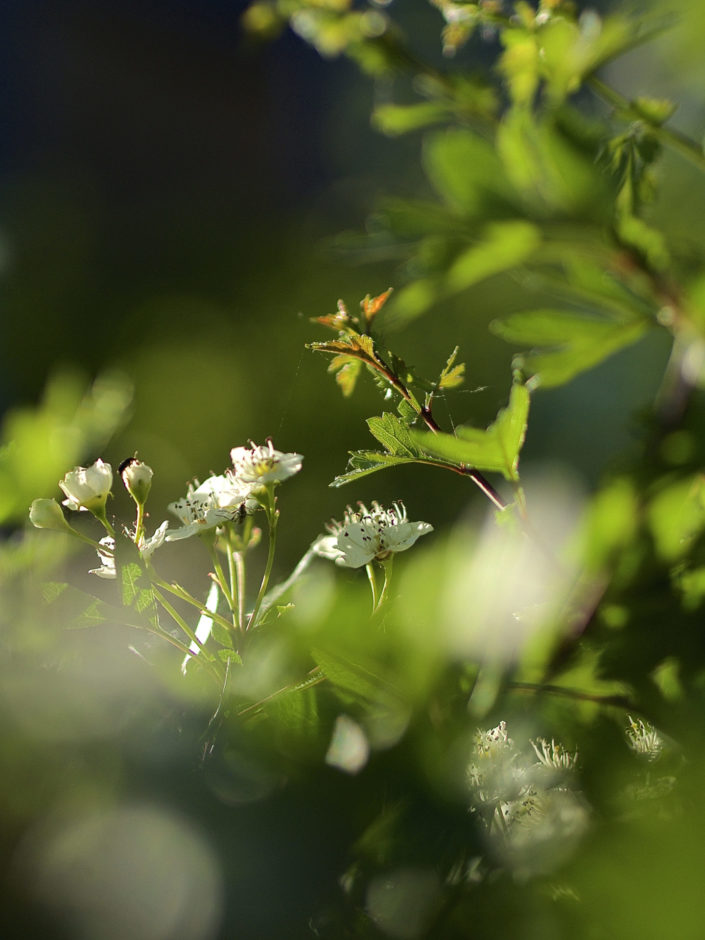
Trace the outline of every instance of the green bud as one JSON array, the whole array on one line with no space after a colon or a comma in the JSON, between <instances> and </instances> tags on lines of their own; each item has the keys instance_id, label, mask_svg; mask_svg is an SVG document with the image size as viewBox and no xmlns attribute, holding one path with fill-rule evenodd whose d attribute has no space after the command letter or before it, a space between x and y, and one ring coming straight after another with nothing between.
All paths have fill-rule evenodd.
<instances>
[{"instance_id":1,"label":"green bud","mask_svg":"<svg viewBox=\"0 0 705 940\"><path fill-rule=\"evenodd\" d=\"M56 500L52 499L39 498L34 500L30 507L29 514L30 521L35 527L40 528L62 531L73 531L65 518L62 510Z\"/></svg>"},{"instance_id":2,"label":"green bud","mask_svg":"<svg viewBox=\"0 0 705 940\"><path fill-rule=\"evenodd\" d=\"M147 465L133 457L122 462L119 467L120 474L127 490L138 505L145 505L151 486L154 471Z\"/></svg>"}]
</instances>

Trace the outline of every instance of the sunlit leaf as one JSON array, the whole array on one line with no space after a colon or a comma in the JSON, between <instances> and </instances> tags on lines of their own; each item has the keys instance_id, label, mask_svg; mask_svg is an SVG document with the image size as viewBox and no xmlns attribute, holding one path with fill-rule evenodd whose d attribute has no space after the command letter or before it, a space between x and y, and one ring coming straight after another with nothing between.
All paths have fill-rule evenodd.
<instances>
[{"instance_id":1,"label":"sunlit leaf","mask_svg":"<svg viewBox=\"0 0 705 940\"><path fill-rule=\"evenodd\" d=\"M443 370L439 378L438 385L438 389L450 389L458 387L463 383L465 376L465 363L455 364L456 359L459 352L457 345L449 357Z\"/></svg>"},{"instance_id":2,"label":"sunlit leaf","mask_svg":"<svg viewBox=\"0 0 705 940\"><path fill-rule=\"evenodd\" d=\"M489 225L483 232L479 242L463 251L452 264L445 278L444 293L459 291L471 286L486 278L516 266L528 260L541 245L541 233L533 224L522 221L510 221Z\"/></svg>"},{"instance_id":3,"label":"sunlit leaf","mask_svg":"<svg viewBox=\"0 0 705 940\"><path fill-rule=\"evenodd\" d=\"M485 430L462 426L457 428L456 435L441 433L435 434L413 430L409 432L413 441L423 452L446 460L453 463L480 470L500 472L507 480L517 480L519 455L525 437L529 406L529 393L525 385L516 382L512 387L508 406L499 412L494 423Z\"/></svg>"},{"instance_id":4,"label":"sunlit leaf","mask_svg":"<svg viewBox=\"0 0 705 940\"><path fill-rule=\"evenodd\" d=\"M505 115L497 130L497 148L509 180L528 206L543 213L548 210L563 212L574 212L587 209L592 213L605 213L607 186L604 171L595 161L594 154L584 154L549 120L536 121L524 108L514 108Z\"/></svg>"},{"instance_id":5,"label":"sunlit leaf","mask_svg":"<svg viewBox=\"0 0 705 940\"><path fill-rule=\"evenodd\" d=\"M446 271L435 276L417 279L398 292L393 308L393 316L400 320L409 321L424 313L440 300L472 286L487 278L517 267L529 261L540 249L542 240L540 230L529 222L517 220L492 223L480 231L475 242L455 254Z\"/></svg>"},{"instance_id":6,"label":"sunlit leaf","mask_svg":"<svg viewBox=\"0 0 705 940\"><path fill-rule=\"evenodd\" d=\"M455 129L444 133L437 133L425 142L424 163L430 180L443 199L468 216L479 216L498 210L510 211L511 193L505 182L500 161L491 142L479 136L464 130Z\"/></svg>"},{"instance_id":7,"label":"sunlit leaf","mask_svg":"<svg viewBox=\"0 0 705 940\"><path fill-rule=\"evenodd\" d=\"M393 289L390 287L382 293L374 297L368 295L361 301L361 308L366 327L369 329L374 319L381 310L392 293Z\"/></svg>"},{"instance_id":8,"label":"sunlit leaf","mask_svg":"<svg viewBox=\"0 0 705 940\"><path fill-rule=\"evenodd\" d=\"M330 484L331 487L340 487L375 472L404 464L408 464L416 462L415 458L407 457L400 457L377 451L353 451L350 456L348 471L335 477Z\"/></svg>"},{"instance_id":9,"label":"sunlit leaf","mask_svg":"<svg viewBox=\"0 0 705 940\"><path fill-rule=\"evenodd\" d=\"M502 320L492 321L491 330L508 342L533 346L538 348L517 358L515 363L529 376L535 376L543 387L561 386L583 372L594 367L620 349L635 342L645 333L648 323L641 319L620 320L589 316L560 310L538 310L515 314Z\"/></svg>"}]
</instances>

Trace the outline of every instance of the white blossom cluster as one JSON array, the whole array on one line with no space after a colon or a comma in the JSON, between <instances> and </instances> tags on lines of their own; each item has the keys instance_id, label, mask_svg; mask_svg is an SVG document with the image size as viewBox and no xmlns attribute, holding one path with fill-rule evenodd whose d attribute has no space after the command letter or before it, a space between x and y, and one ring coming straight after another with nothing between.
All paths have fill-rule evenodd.
<instances>
[{"instance_id":1,"label":"white blossom cluster","mask_svg":"<svg viewBox=\"0 0 705 940\"><path fill-rule=\"evenodd\" d=\"M142 557L147 559L166 541L174 541L209 532L228 523L238 522L262 507L265 493L301 469L303 458L301 454L277 452L269 439L266 444L235 447L231 451L232 467L220 475L212 475L202 482L190 484L184 497L169 504L168 509L179 519L180 525L170 528L168 522L162 522L150 538L140 531L125 532L135 542ZM116 575L114 532L105 515L107 499L112 494L113 470L110 464L98 459L90 467L75 467L58 483L65 496L62 505L73 511L88 511L102 521L109 534L96 543L100 567L90 571L101 578L114 579ZM153 473L151 468L134 457L120 465L120 475L125 486L139 507L143 509L151 484ZM35 499L30 509L30 520L35 527L68 531L75 535L80 534L68 524L61 508L54 499Z\"/></svg>"},{"instance_id":2,"label":"white blossom cluster","mask_svg":"<svg viewBox=\"0 0 705 940\"><path fill-rule=\"evenodd\" d=\"M571 849L587 827L588 809L576 787L574 776L578 752L571 753L561 745L541 738L530 741L533 755L522 752L508 734L506 722L502 721L494 728L476 732L467 777L471 793L471 811L480 822L495 853L514 869L527 875L546 870Z\"/></svg>"},{"instance_id":3,"label":"white blossom cluster","mask_svg":"<svg viewBox=\"0 0 705 940\"><path fill-rule=\"evenodd\" d=\"M404 551L411 547L420 537L433 531L433 527L425 522L408 522L405 506L400 502L395 502L391 509L385 509L373 500L370 510L361 502L358 509L346 508L342 522L332 520L326 527L330 534L319 539L315 547L317 554L334 561L340 565L358 569L374 560L383 561L393 553Z\"/></svg>"}]
</instances>

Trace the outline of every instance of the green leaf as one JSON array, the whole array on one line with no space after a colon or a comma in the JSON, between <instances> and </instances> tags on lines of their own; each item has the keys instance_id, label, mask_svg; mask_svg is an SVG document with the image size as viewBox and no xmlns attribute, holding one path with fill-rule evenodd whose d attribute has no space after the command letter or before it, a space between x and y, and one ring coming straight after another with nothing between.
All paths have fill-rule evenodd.
<instances>
[{"instance_id":1,"label":"green leaf","mask_svg":"<svg viewBox=\"0 0 705 940\"><path fill-rule=\"evenodd\" d=\"M669 266L669 254L665 238L662 233L650 226L641 219L631 214L625 214L617 221L616 232L620 243L636 252L646 263L651 271L661 272Z\"/></svg>"},{"instance_id":2,"label":"green leaf","mask_svg":"<svg viewBox=\"0 0 705 940\"><path fill-rule=\"evenodd\" d=\"M526 261L541 246L541 234L537 227L525 221L509 221L488 225L483 232L481 241L462 252L451 265L445 280L445 290L453 292L465 289L484 279L516 266Z\"/></svg>"},{"instance_id":3,"label":"green leaf","mask_svg":"<svg viewBox=\"0 0 705 940\"><path fill-rule=\"evenodd\" d=\"M336 488L383 469L388 469L395 466L417 462L414 458L400 457L377 451L356 451L350 453L349 465L350 469L346 472L335 477L329 485Z\"/></svg>"},{"instance_id":4,"label":"green leaf","mask_svg":"<svg viewBox=\"0 0 705 940\"><path fill-rule=\"evenodd\" d=\"M415 431L410 432L413 440L422 451L457 465L463 465L480 470L501 472L507 480L518 481L518 468L519 454L524 441L529 409L529 393L525 385L516 382L512 387L508 406L499 412L495 421L488 429L482 430L464 426L458 427L456 435Z\"/></svg>"},{"instance_id":5,"label":"green leaf","mask_svg":"<svg viewBox=\"0 0 705 940\"><path fill-rule=\"evenodd\" d=\"M516 104L525 105L531 102L538 86L539 78L539 52L536 40L534 36L518 30L504 30L500 36L505 49L499 61L499 68L507 84L512 99Z\"/></svg>"},{"instance_id":6,"label":"green leaf","mask_svg":"<svg viewBox=\"0 0 705 940\"><path fill-rule=\"evenodd\" d=\"M91 595L64 582L47 582L42 585L42 594L45 605L52 607L52 616L59 626L66 629L85 629L101 625L107 622L119 623L124 620L123 611L118 607L114 607Z\"/></svg>"},{"instance_id":7,"label":"green leaf","mask_svg":"<svg viewBox=\"0 0 705 940\"><path fill-rule=\"evenodd\" d=\"M125 607L131 607L150 624L152 629L161 630L158 613L158 608L152 587L137 548L129 538L118 535L115 540L116 560L117 571L122 593L122 601Z\"/></svg>"},{"instance_id":8,"label":"green leaf","mask_svg":"<svg viewBox=\"0 0 705 940\"><path fill-rule=\"evenodd\" d=\"M455 388L463 384L465 377L465 363L455 364L460 348L456 346L447 361L442 371L438 381L437 389L450 389Z\"/></svg>"},{"instance_id":9,"label":"green leaf","mask_svg":"<svg viewBox=\"0 0 705 940\"><path fill-rule=\"evenodd\" d=\"M441 299L468 288L487 278L519 266L529 260L540 249L542 241L539 228L521 219L492 223L483 228L474 242L458 251L455 247L449 259L444 258L433 266L448 269L439 274L415 280L399 291L393 304L393 315L396 319L408 321L424 313ZM443 242L443 248L448 251L448 242Z\"/></svg>"},{"instance_id":10,"label":"green leaf","mask_svg":"<svg viewBox=\"0 0 705 940\"><path fill-rule=\"evenodd\" d=\"M385 448L390 455L415 459L421 457L422 453L418 446L414 443L408 426L391 413L385 413L381 416L369 418L367 422L370 432Z\"/></svg>"},{"instance_id":11,"label":"green leaf","mask_svg":"<svg viewBox=\"0 0 705 940\"><path fill-rule=\"evenodd\" d=\"M211 635L216 643L225 649L232 651L233 649L233 638L232 633L221 624L213 621L211 628Z\"/></svg>"},{"instance_id":12,"label":"green leaf","mask_svg":"<svg viewBox=\"0 0 705 940\"><path fill-rule=\"evenodd\" d=\"M633 45L638 26L637 22L618 15L602 18L594 11L586 10L577 23L571 22L566 17L554 16L539 33L539 52L541 73L553 101L558 102L578 90L583 80L600 65Z\"/></svg>"},{"instance_id":13,"label":"green leaf","mask_svg":"<svg viewBox=\"0 0 705 940\"><path fill-rule=\"evenodd\" d=\"M418 412L406 399L401 398L397 406L397 412L402 421L407 425L413 424L418 418Z\"/></svg>"},{"instance_id":14,"label":"green leaf","mask_svg":"<svg viewBox=\"0 0 705 940\"><path fill-rule=\"evenodd\" d=\"M344 397L350 397L353 393L363 365L362 360L339 356L329 365L329 371L335 371L335 380L341 390Z\"/></svg>"},{"instance_id":15,"label":"green leaf","mask_svg":"<svg viewBox=\"0 0 705 940\"><path fill-rule=\"evenodd\" d=\"M377 664L363 659L357 652L355 660L336 652L317 648L312 650L312 656L326 677L345 700L389 705L398 705L402 697L399 691L381 675Z\"/></svg>"},{"instance_id":16,"label":"green leaf","mask_svg":"<svg viewBox=\"0 0 705 940\"><path fill-rule=\"evenodd\" d=\"M507 113L499 126L497 134L497 147L506 175L524 203L540 212L553 212L574 213L582 210L601 211L607 192L604 172L595 163L593 153L587 158L555 125L547 120L538 123L526 109L516 107Z\"/></svg>"},{"instance_id":17,"label":"green leaf","mask_svg":"<svg viewBox=\"0 0 705 940\"><path fill-rule=\"evenodd\" d=\"M632 105L642 118L653 126L659 126L668 121L675 111L677 107L675 103L668 99L639 96L632 101Z\"/></svg>"},{"instance_id":18,"label":"green leaf","mask_svg":"<svg viewBox=\"0 0 705 940\"><path fill-rule=\"evenodd\" d=\"M514 363L528 375L535 376L543 387L553 387L563 384L598 364L620 349L636 341L646 331L646 321L639 319L610 319L565 311L548 309L515 314L502 320L493 321L490 327L494 333L509 342L540 347L536 350L519 357Z\"/></svg>"},{"instance_id":19,"label":"green leaf","mask_svg":"<svg viewBox=\"0 0 705 940\"><path fill-rule=\"evenodd\" d=\"M217 655L220 660L226 663L229 661L236 664L242 664L242 659L232 648L226 647L218 650ZM203 651L199 651L199 656L203 655Z\"/></svg>"},{"instance_id":20,"label":"green leaf","mask_svg":"<svg viewBox=\"0 0 705 940\"><path fill-rule=\"evenodd\" d=\"M443 467L454 465L424 450L415 442L416 434L403 422L392 413L385 413L381 416L368 419L367 424L372 434L385 448L387 452L371 451L361 451L351 452L348 472L338 476L331 482L330 486L339 487L380 470L403 464L418 463L431 464Z\"/></svg>"},{"instance_id":21,"label":"green leaf","mask_svg":"<svg viewBox=\"0 0 705 940\"><path fill-rule=\"evenodd\" d=\"M502 166L491 142L466 130L455 129L442 133L437 133L426 141L424 153L424 163L427 174L434 187L445 201L468 216L477 217L496 216L497 209L504 209L504 215L511 204L511 194L504 180Z\"/></svg>"},{"instance_id":22,"label":"green leaf","mask_svg":"<svg viewBox=\"0 0 705 940\"><path fill-rule=\"evenodd\" d=\"M390 104L377 107L372 115L372 124L378 129L388 136L396 136L426 127L444 121L451 111L448 104L436 102L424 102L408 105L400 105Z\"/></svg>"}]
</instances>

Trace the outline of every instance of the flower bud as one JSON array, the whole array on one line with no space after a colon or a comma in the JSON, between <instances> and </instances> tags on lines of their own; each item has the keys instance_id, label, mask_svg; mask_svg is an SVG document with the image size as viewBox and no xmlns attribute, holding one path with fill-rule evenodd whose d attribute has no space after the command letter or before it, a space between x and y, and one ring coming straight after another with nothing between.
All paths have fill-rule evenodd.
<instances>
[{"instance_id":1,"label":"flower bud","mask_svg":"<svg viewBox=\"0 0 705 940\"><path fill-rule=\"evenodd\" d=\"M150 490L154 471L147 465L133 456L122 462L118 468L124 484L129 493L138 505L144 505Z\"/></svg>"},{"instance_id":2,"label":"flower bud","mask_svg":"<svg viewBox=\"0 0 705 940\"><path fill-rule=\"evenodd\" d=\"M52 499L38 498L32 502L29 512L29 517L31 522L35 527L62 531L73 531L65 519L63 512L56 500Z\"/></svg>"}]
</instances>

